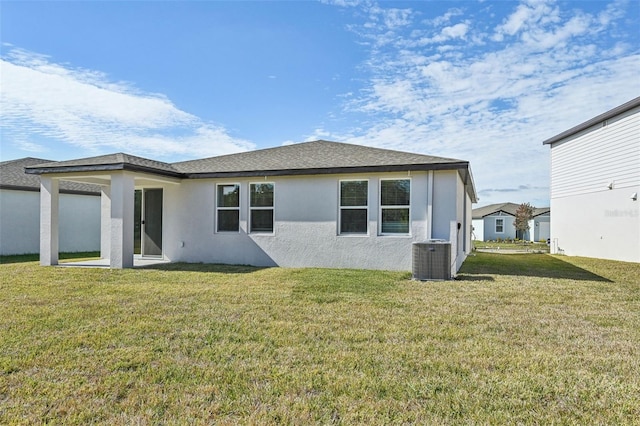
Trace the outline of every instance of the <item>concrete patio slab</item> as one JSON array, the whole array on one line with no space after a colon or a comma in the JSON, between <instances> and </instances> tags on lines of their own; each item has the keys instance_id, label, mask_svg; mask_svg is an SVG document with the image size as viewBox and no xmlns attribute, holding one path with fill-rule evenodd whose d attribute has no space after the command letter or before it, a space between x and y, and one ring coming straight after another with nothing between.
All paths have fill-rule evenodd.
<instances>
[{"instance_id":1,"label":"concrete patio slab","mask_svg":"<svg viewBox=\"0 0 640 426\"><path fill-rule=\"evenodd\" d=\"M100 259L94 259L78 261L65 261L60 263L56 266L63 267L70 267L93 268L110 268L110 259ZM162 264L172 263L170 261L165 259L134 256L134 268L140 268Z\"/></svg>"}]
</instances>

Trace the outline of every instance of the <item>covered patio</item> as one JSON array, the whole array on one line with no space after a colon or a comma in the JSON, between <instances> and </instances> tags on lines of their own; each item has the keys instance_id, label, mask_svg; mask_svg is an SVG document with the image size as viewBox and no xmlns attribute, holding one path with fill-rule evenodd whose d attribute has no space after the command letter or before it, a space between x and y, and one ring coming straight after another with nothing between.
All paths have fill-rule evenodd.
<instances>
[{"instance_id":1,"label":"covered patio","mask_svg":"<svg viewBox=\"0 0 640 426\"><path fill-rule=\"evenodd\" d=\"M162 189L168 185L176 185L180 183L182 175L167 164L124 154L115 154L104 156L61 162L49 163L33 166L26 169L27 173L40 175L41 183L40 198L40 264L44 266L59 265L59 228L58 224L59 206L59 181L67 181L92 184L101 186L101 201L100 260L64 263L64 266L108 267L116 269L139 267L149 262L161 262L165 260L162 249ZM153 209L148 210L154 214L145 229L145 220L147 216L140 218L139 205L142 201L136 199L136 190L148 190L155 190ZM148 239L153 249L145 252L144 248L140 252L140 239ZM139 226L142 222L142 230L134 233L134 225ZM149 230L153 227L153 234L149 239L145 230ZM137 250L141 254L133 256Z\"/></svg>"}]
</instances>

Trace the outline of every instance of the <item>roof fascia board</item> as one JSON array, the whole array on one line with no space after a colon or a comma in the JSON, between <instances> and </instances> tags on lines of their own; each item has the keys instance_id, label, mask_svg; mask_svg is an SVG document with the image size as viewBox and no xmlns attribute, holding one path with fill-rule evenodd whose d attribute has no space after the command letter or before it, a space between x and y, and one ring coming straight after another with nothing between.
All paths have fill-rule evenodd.
<instances>
[{"instance_id":1,"label":"roof fascia board","mask_svg":"<svg viewBox=\"0 0 640 426\"><path fill-rule=\"evenodd\" d=\"M126 171L141 172L184 179L185 175L181 173L155 169L143 166L121 163L116 163L114 164L94 165L72 166L50 167L25 167L25 173L32 174L69 173L79 172L82 173L90 172L115 171L122 170Z\"/></svg>"},{"instance_id":2,"label":"roof fascia board","mask_svg":"<svg viewBox=\"0 0 640 426\"><path fill-rule=\"evenodd\" d=\"M118 164L98 165L71 166L51 167L37 167L31 166L25 167L25 174L35 174L39 175L41 174L64 173L70 173L79 172L81 173L101 171L110 171L123 170L123 163Z\"/></svg>"},{"instance_id":3,"label":"roof fascia board","mask_svg":"<svg viewBox=\"0 0 640 426\"><path fill-rule=\"evenodd\" d=\"M500 211L495 211L484 215L479 217L477 215L476 219L478 219L488 217L492 215L494 215L498 213L501 213L514 217L516 216L512 214L503 210L498 210ZM536 217L547 214L550 214L550 211L547 211L539 213L533 215L532 217Z\"/></svg>"},{"instance_id":4,"label":"roof fascia board","mask_svg":"<svg viewBox=\"0 0 640 426\"><path fill-rule=\"evenodd\" d=\"M177 178L184 178L185 176L183 173L170 171L160 170L153 168L143 166L128 164L124 164L124 170L129 171L142 172L159 175L172 177Z\"/></svg>"},{"instance_id":5,"label":"roof fascia board","mask_svg":"<svg viewBox=\"0 0 640 426\"><path fill-rule=\"evenodd\" d=\"M500 216L504 215L514 217L516 216L512 214L503 210L499 210L487 214L481 217L487 217L492 215L496 215L496 214Z\"/></svg>"},{"instance_id":6,"label":"roof fascia board","mask_svg":"<svg viewBox=\"0 0 640 426\"><path fill-rule=\"evenodd\" d=\"M458 168L459 175L463 182L465 186L467 192L470 198L472 203L478 203L478 198L472 173L468 161L466 167Z\"/></svg>"},{"instance_id":7,"label":"roof fascia board","mask_svg":"<svg viewBox=\"0 0 640 426\"><path fill-rule=\"evenodd\" d=\"M8 190L23 191L36 192L40 192L40 188L38 187L17 186L13 185L0 185L0 189ZM60 189L58 193L67 194L81 195L96 196L100 196L101 194L97 192L85 191L74 190Z\"/></svg>"}]
</instances>

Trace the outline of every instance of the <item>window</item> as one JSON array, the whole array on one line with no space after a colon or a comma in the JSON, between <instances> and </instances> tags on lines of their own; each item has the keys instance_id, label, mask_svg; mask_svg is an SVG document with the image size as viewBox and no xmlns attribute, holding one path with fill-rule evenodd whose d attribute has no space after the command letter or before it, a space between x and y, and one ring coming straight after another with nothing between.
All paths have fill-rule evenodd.
<instances>
[{"instance_id":1,"label":"window","mask_svg":"<svg viewBox=\"0 0 640 426\"><path fill-rule=\"evenodd\" d=\"M340 211L339 224L340 234L366 234L368 229L368 181L364 180L340 181Z\"/></svg>"},{"instance_id":2,"label":"window","mask_svg":"<svg viewBox=\"0 0 640 426\"><path fill-rule=\"evenodd\" d=\"M256 183L250 185L250 232L273 232L274 228L274 183Z\"/></svg>"},{"instance_id":3,"label":"window","mask_svg":"<svg viewBox=\"0 0 640 426\"><path fill-rule=\"evenodd\" d=\"M498 233L503 233L504 231L504 219L502 218L496 218L495 225L495 232Z\"/></svg>"},{"instance_id":4,"label":"window","mask_svg":"<svg viewBox=\"0 0 640 426\"><path fill-rule=\"evenodd\" d=\"M381 234L409 234L410 200L410 179L386 179L380 181Z\"/></svg>"},{"instance_id":5,"label":"window","mask_svg":"<svg viewBox=\"0 0 640 426\"><path fill-rule=\"evenodd\" d=\"M239 232L239 221L240 211L239 204L240 184L222 184L217 186L217 232Z\"/></svg>"}]
</instances>

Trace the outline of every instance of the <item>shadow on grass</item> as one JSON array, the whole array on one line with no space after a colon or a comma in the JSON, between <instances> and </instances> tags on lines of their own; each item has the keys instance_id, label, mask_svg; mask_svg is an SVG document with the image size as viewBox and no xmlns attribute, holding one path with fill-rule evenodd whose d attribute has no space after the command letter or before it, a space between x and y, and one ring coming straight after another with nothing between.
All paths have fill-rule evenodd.
<instances>
[{"instance_id":1,"label":"shadow on grass","mask_svg":"<svg viewBox=\"0 0 640 426\"><path fill-rule=\"evenodd\" d=\"M233 274L250 273L269 268L267 267L260 267L245 265L210 264L204 263L197 263L177 262L175 263L159 263L159 264L136 267L136 269L146 269L166 271L195 272L205 272L214 273Z\"/></svg>"},{"instance_id":2,"label":"shadow on grass","mask_svg":"<svg viewBox=\"0 0 640 426\"><path fill-rule=\"evenodd\" d=\"M39 254L35 253L35 254L7 255L0 256L0 264L9 264L30 262L34 262L39 261ZM89 258L100 257L100 252L74 252L72 253L59 253L59 260L80 259Z\"/></svg>"},{"instance_id":3,"label":"shadow on grass","mask_svg":"<svg viewBox=\"0 0 640 426\"><path fill-rule=\"evenodd\" d=\"M510 275L548 278L569 279L586 281L613 282L608 279L576 266L557 257L545 254L515 254L507 255L487 253L478 253L467 258L462 266L456 279L461 280L473 281L481 279L486 281L486 275Z\"/></svg>"},{"instance_id":4,"label":"shadow on grass","mask_svg":"<svg viewBox=\"0 0 640 426\"><path fill-rule=\"evenodd\" d=\"M495 281L494 277L489 275L475 275L462 273L458 273L455 278L456 281Z\"/></svg>"}]
</instances>

